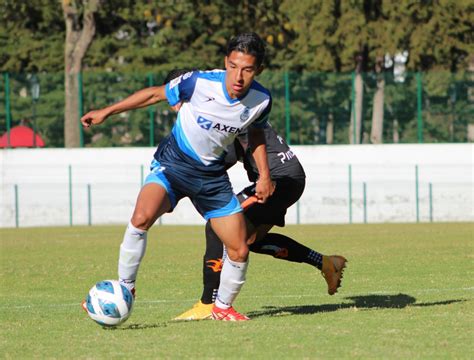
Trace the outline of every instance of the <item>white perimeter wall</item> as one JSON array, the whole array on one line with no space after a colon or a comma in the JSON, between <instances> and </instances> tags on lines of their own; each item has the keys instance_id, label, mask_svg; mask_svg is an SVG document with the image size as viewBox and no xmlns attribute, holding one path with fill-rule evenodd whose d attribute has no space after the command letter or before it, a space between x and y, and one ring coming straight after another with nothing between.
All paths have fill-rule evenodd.
<instances>
[{"instance_id":1,"label":"white perimeter wall","mask_svg":"<svg viewBox=\"0 0 474 360\"><path fill-rule=\"evenodd\" d=\"M473 144L400 144L396 145L322 146L293 146L292 148L305 168L307 176L306 190L299 202L288 210L287 223L348 223L352 212L352 222L412 222L417 222L416 169L418 165L418 216L421 221L474 221ZM15 227L17 218L20 226L69 225L72 218L72 225L87 225L90 217L93 224L126 223L131 215L136 197L155 150L151 148L106 148L102 149L13 149L0 151L0 227ZM173 213L164 215L161 224L203 224L202 220L189 201L182 200ZM237 165L229 171L236 192L249 183L241 165ZM366 186L365 207L363 188L364 182ZM90 185L90 208L87 186ZM71 187L69 183L69 169L71 169ZM430 202L429 184L431 184L432 194ZM349 164L351 169L351 183L349 179ZM15 184L18 190L15 199ZM348 200L351 191L352 201Z\"/></svg>"}]
</instances>

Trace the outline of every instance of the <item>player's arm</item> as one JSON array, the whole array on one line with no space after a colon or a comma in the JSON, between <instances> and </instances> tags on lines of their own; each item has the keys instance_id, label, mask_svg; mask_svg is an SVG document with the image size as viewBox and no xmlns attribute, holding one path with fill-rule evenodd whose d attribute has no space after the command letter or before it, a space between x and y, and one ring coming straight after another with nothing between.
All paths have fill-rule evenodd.
<instances>
[{"instance_id":1,"label":"player's arm","mask_svg":"<svg viewBox=\"0 0 474 360\"><path fill-rule=\"evenodd\" d=\"M88 127L102 123L105 119L111 115L118 114L123 112L148 106L167 99L166 96L165 86L154 86L156 87L151 87L140 90L121 101L101 109L90 111L81 118L81 122L83 126Z\"/></svg>"},{"instance_id":2,"label":"player's arm","mask_svg":"<svg viewBox=\"0 0 474 360\"><path fill-rule=\"evenodd\" d=\"M259 176L256 187L256 194L260 203L264 203L273 194L275 187L272 181L268 164L264 132L262 128L249 127L249 144L252 150L252 153L258 170Z\"/></svg>"}]
</instances>

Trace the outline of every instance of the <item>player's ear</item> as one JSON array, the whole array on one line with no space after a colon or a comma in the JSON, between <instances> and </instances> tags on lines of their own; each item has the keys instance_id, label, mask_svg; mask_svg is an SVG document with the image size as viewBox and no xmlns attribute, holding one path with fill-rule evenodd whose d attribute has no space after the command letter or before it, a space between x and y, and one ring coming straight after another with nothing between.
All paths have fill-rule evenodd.
<instances>
[{"instance_id":1,"label":"player's ear","mask_svg":"<svg viewBox=\"0 0 474 360\"><path fill-rule=\"evenodd\" d=\"M260 75L263 71L264 70L264 66L262 65L260 65L256 72L256 76Z\"/></svg>"},{"instance_id":2,"label":"player's ear","mask_svg":"<svg viewBox=\"0 0 474 360\"><path fill-rule=\"evenodd\" d=\"M229 57L225 56L224 61L225 68L227 69L228 62L228 58Z\"/></svg>"}]
</instances>

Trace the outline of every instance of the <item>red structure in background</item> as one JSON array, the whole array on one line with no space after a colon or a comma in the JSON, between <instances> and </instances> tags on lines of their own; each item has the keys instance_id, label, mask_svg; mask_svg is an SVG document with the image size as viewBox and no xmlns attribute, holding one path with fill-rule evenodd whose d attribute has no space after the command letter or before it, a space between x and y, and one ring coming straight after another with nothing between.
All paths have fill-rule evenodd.
<instances>
[{"instance_id":1,"label":"red structure in background","mask_svg":"<svg viewBox=\"0 0 474 360\"><path fill-rule=\"evenodd\" d=\"M35 134L33 129L27 126L21 125L10 128L9 142L8 139L8 133L4 133L0 138L0 148L4 148L31 147L44 147L45 143L39 134Z\"/></svg>"}]
</instances>

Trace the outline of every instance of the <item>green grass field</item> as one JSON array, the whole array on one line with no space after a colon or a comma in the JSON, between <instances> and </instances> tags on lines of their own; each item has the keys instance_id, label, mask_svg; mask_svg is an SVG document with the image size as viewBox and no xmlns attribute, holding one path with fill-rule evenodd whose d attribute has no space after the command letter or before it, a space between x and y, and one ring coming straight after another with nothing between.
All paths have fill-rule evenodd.
<instances>
[{"instance_id":1,"label":"green grass field","mask_svg":"<svg viewBox=\"0 0 474 360\"><path fill-rule=\"evenodd\" d=\"M277 359L298 358L445 358L468 359L474 356L473 223L451 223L447 224L390 224L368 225L293 226L278 230L325 254L340 253L349 259L342 287L336 296L327 296L324 279L314 268L305 264L291 263L256 254L252 255L246 284L235 304L236 308L252 317L252 321L240 323L224 323L215 321L173 322L172 318L188 308L199 298L201 290L201 262L204 246L203 227L186 227L156 226L150 232L148 249L139 274L137 300L131 318L122 327L111 330L103 329L88 318L80 307L81 301L95 281L116 277L118 251L124 227L93 227L0 229L1 260L0 335L0 357L13 359L36 358L253 358Z\"/></svg>"}]
</instances>

